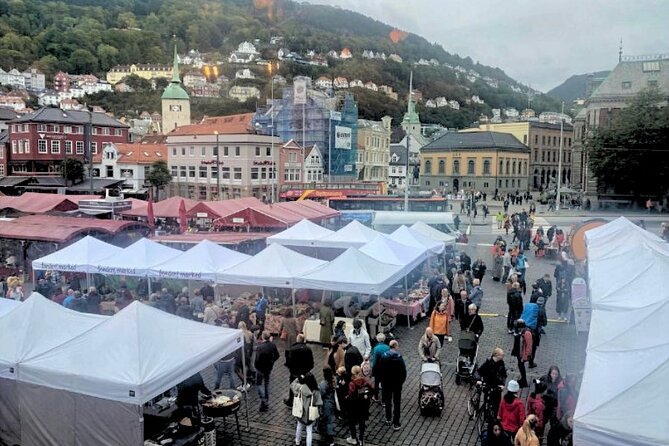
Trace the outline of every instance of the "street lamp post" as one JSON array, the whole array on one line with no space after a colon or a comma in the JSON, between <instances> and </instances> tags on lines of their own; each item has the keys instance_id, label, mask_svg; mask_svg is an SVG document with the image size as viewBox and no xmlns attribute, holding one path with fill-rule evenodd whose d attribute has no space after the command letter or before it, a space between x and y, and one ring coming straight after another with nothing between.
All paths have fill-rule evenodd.
<instances>
[{"instance_id":1,"label":"street lamp post","mask_svg":"<svg viewBox=\"0 0 669 446\"><path fill-rule=\"evenodd\" d=\"M270 76L271 92L271 108L270 106L271 122L270 126L271 128L271 162L268 174L268 181L271 181L271 200L273 204L278 201L276 184L277 180L277 174L275 160L275 143L274 138L275 134L274 125L274 85L275 81L273 73L273 63L276 64L277 71L279 67L279 62L270 62L268 68Z\"/></svg>"},{"instance_id":2,"label":"street lamp post","mask_svg":"<svg viewBox=\"0 0 669 446\"><path fill-rule=\"evenodd\" d=\"M89 160L89 170L90 190L90 194L94 196L94 185L93 164L92 141L92 135L93 131L92 122L92 111L86 108L88 115L89 120L88 124L87 141L87 145Z\"/></svg>"},{"instance_id":3,"label":"street lamp post","mask_svg":"<svg viewBox=\"0 0 669 446\"><path fill-rule=\"evenodd\" d=\"M220 182L221 174L220 159L219 136L219 131L214 131L216 139L215 153L216 157L216 169L217 177L216 175L217 192L217 196L218 200L221 200L221 186Z\"/></svg>"},{"instance_id":4,"label":"street lamp post","mask_svg":"<svg viewBox=\"0 0 669 446\"><path fill-rule=\"evenodd\" d=\"M562 102L562 115L560 118L560 139L559 150L557 180L557 184L556 203L555 210L558 211L560 210L561 196L560 187L561 189L562 171L563 143L564 115L564 102Z\"/></svg>"}]
</instances>

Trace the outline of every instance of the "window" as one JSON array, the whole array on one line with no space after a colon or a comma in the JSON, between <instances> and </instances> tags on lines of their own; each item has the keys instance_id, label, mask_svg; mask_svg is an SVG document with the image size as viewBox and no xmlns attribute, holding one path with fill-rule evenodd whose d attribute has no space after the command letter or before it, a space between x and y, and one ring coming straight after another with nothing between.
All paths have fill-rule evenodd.
<instances>
[{"instance_id":1,"label":"window","mask_svg":"<svg viewBox=\"0 0 669 446\"><path fill-rule=\"evenodd\" d=\"M38 130L38 132L45 132L46 130L46 126L43 124L38 124L37 128Z\"/></svg>"},{"instance_id":2,"label":"window","mask_svg":"<svg viewBox=\"0 0 669 446\"><path fill-rule=\"evenodd\" d=\"M201 147L201 156L204 157L206 156L206 147L202 146L204 147Z\"/></svg>"},{"instance_id":3,"label":"window","mask_svg":"<svg viewBox=\"0 0 669 446\"><path fill-rule=\"evenodd\" d=\"M631 89L632 85L633 84L629 81L623 81L622 84L622 89Z\"/></svg>"},{"instance_id":4,"label":"window","mask_svg":"<svg viewBox=\"0 0 669 446\"><path fill-rule=\"evenodd\" d=\"M178 167L176 166L171 166L171 176L175 178L178 176Z\"/></svg>"},{"instance_id":5,"label":"window","mask_svg":"<svg viewBox=\"0 0 669 446\"><path fill-rule=\"evenodd\" d=\"M251 179L254 180L258 180L259 176L259 170L256 166L256 168L251 168Z\"/></svg>"},{"instance_id":6,"label":"window","mask_svg":"<svg viewBox=\"0 0 669 446\"><path fill-rule=\"evenodd\" d=\"M527 144L528 136L529 135L523 135L523 143L526 144Z\"/></svg>"},{"instance_id":7,"label":"window","mask_svg":"<svg viewBox=\"0 0 669 446\"><path fill-rule=\"evenodd\" d=\"M553 163L557 162L557 152L554 151L553 154Z\"/></svg>"},{"instance_id":8,"label":"window","mask_svg":"<svg viewBox=\"0 0 669 446\"><path fill-rule=\"evenodd\" d=\"M5 174L5 166L1 164L0 165L0 176L4 176Z\"/></svg>"},{"instance_id":9,"label":"window","mask_svg":"<svg viewBox=\"0 0 669 446\"><path fill-rule=\"evenodd\" d=\"M174 147L172 149L172 156L177 156L177 149L178 148Z\"/></svg>"},{"instance_id":10,"label":"window","mask_svg":"<svg viewBox=\"0 0 669 446\"><path fill-rule=\"evenodd\" d=\"M16 154L17 152L17 141L12 141L12 153Z\"/></svg>"},{"instance_id":11,"label":"window","mask_svg":"<svg viewBox=\"0 0 669 446\"><path fill-rule=\"evenodd\" d=\"M76 141L76 154L79 155L83 155L84 153L84 145L83 141Z\"/></svg>"},{"instance_id":12,"label":"window","mask_svg":"<svg viewBox=\"0 0 669 446\"><path fill-rule=\"evenodd\" d=\"M221 178L224 179L230 179L230 168L228 167L222 167L221 170Z\"/></svg>"},{"instance_id":13,"label":"window","mask_svg":"<svg viewBox=\"0 0 669 446\"><path fill-rule=\"evenodd\" d=\"M512 179L511 182L512 187L515 187L515 179Z\"/></svg>"},{"instance_id":14,"label":"window","mask_svg":"<svg viewBox=\"0 0 669 446\"><path fill-rule=\"evenodd\" d=\"M64 141L65 154L69 155L73 154L73 150L72 141Z\"/></svg>"},{"instance_id":15,"label":"window","mask_svg":"<svg viewBox=\"0 0 669 446\"><path fill-rule=\"evenodd\" d=\"M568 147L571 147L572 143L572 141L571 137L569 138L568 139Z\"/></svg>"},{"instance_id":16,"label":"window","mask_svg":"<svg viewBox=\"0 0 669 446\"><path fill-rule=\"evenodd\" d=\"M224 157L228 157L229 155L229 150L228 146L224 146L223 155Z\"/></svg>"},{"instance_id":17,"label":"window","mask_svg":"<svg viewBox=\"0 0 669 446\"><path fill-rule=\"evenodd\" d=\"M64 132L65 134L69 134L72 133L72 127L70 126L64 126Z\"/></svg>"},{"instance_id":18,"label":"window","mask_svg":"<svg viewBox=\"0 0 669 446\"><path fill-rule=\"evenodd\" d=\"M120 169L120 173L121 177L128 178L132 178L134 177L134 173L133 169Z\"/></svg>"},{"instance_id":19,"label":"window","mask_svg":"<svg viewBox=\"0 0 669 446\"><path fill-rule=\"evenodd\" d=\"M512 164L512 174L515 175L516 175L516 161L513 161Z\"/></svg>"},{"instance_id":20,"label":"window","mask_svg":"<svg viewBox=\"0 0 669 446\"><path fill-rule=\"evenodd\" d=\"M191 157L195 155L195 148L192 146L190 146L189 149L189 154Z\"/></svg>"},{"instance_id":21,"label":"window","mask_svg":"<svg viewBox=\"0 0 669 446\"><path fill-rule=\"evenodd\" d=\"M206 179L208 175L208 171L207 166L199 166L199 178L204 178Z\"/></svg>"},{"instance_id":22,"label":"window","mask_svg":"<svg viewBox=\"0 0 669 446\"><path fill-rule=\"evenodd\" d=\"M95 142L91 142L91 150L92 154L97 154L98 150L97 147L97 143Z\"/></svg>"},{"instance_id":23,"label":"window","mask_svg":"<svg viewBox=\"0 0 669 446\"><path fill-rule=\"evenodd\" d=\"M26 139L27 140L23 140L23 145L25 154L26 153L30 153L30 140Z\"/></svg>"},{"instance_id":24,"label":"window","mask_svg":"<svg viewBox=\"0 0 669 446\"><path fill-rule=\"evenodd\" d=\"M260 171L260 179L263 180L267 179L267 174L269 169L263 167Z\"/></svg>"},{"instance_id":25,"label":"window","mask_svg":"<svg viewBox=\"0 0 669 446\"><path fill-rule=\"evenodd\" d=\"M556 146L558 145L557 141L557 137L555 136L553 136L553 144L551 145Z\"/></svg>"},{"instance_id":26,"label":"window","mask_svg":"<svg viewBox=\"0 0 669 446\"><path fill-rule=\"evenodd\" d=\"M51 140L51 153L54 154L59 154L60 152L60 141L58 140Z\"/></svg>"},{"instance_id":27,"label":"window","mask_svg":"<svg viewBox=\"0 0 669 446\"><path fill-rule=\"evenodd\" d=\"M239 146L236 146L235 149L235 157L239 157L241 151Z\"/></svg>"},{"instance_id":28,"label":"window","mask_svg":"<svg viewBox=\"0 0 669 446\"><path fill-rule=\"evenodd\" d=\"M656 80L649 80L648 83L648 87L649 87L653 88L658 86L658 81Z\"/></svg>"},{"instance_id":29,"label":"window","mask_svg":"<svg viewBox=\"0 0 669 446\"><path fill-rule=\"evenodd\" d=\"M114 134L115 136L119 136L119 137L123 135L123 131L124 130L116 128L118 129L115 129Z\"/></svg>"},{"instance_id":30,"label":"window","mask_svg":"<svg viewBox=\"0 0 669 446\"><path fill-rule=\"evenodd\" d=\"M297 153L295 152L291 152L288 154L289 162L291 162L292 163L297 162Z\"/></svg>"},{"instance_id":31,"label":"window","mask_svg":"<svg viewBox=\"0 0 669 446\"><path fill-rule=\"evenodd\" d=\"M266 155L267 157L271 157L272 155L271 147L266 147Z\"/></svg>"},{"instance_id":32,"label":"window","mask_svg":"<svg viewBox=\"0 0 669 446\"><path fill-rule=\"evenodd\" d=\"M195 178L196 176L196 171L195 166L188 166L188 174L189 178Z\"/></svg>"},{"instance_id":33,"label":"window","mask_svg":"<svg viewBox=\"0 0 669 446\"><path fill-rule=\"evenodd\" d=\"M538 135L535 135L534 142L534 144L538 144Z\"/></svg>"},{"instance_id":34,"label":"window","mask_svg":"<svg viewBox=\"0 0 669 446\"><path fill-rule=\"evenodd\" d=\"M426 160L425 163L425 168L424 168L426 176L427 175L431 175L432 173L431 162L430 160Z\"/></svg>"},{"instance_id":35,"label":"window","mask_svg":"<svg viewBox=\"0 0 669 446\"><path fill-rule=\"evenodd\" d=\"M506 162L506 167L505 171L506 175L509 175L510 171L510 162L508 159ZM508 183L508 180L507 181ZM508 188L508 185L507 186Z\"/></svg>"},{"instance_id":36,"label":"window","mask_svg":"<svg viewBox=\"0 0 669 446\"><path fill-rule=\"evenodd\" d=\"M537 162L538 162L538 151L536 148L534 151L534 161Z\"/></svg>"},{"instance_id":37,"label":"window","mask_svg":"<svg viewBox=\"0 0 669 446\"><path fill-rule=\"evenodd\" d=\"M486 175L490 175L490 164L491 164L489 160L484 160L483 165L483 174Z\"/></svg>"},{"instance_id":38,"label":"window","mask_svg":"<svg viewBox=\"0 0 669 446\"><path fill-rule=\"evenodd\" d=\"M186 166L180 166L180 177L185 178L187 177L187 170Z\"/></svg>"},{"instance_id":39,"label":"window","mask_svg":"<svg viewBox=\"0 0 669 446\"><path fill-rule=\"evenodd\" d=\"M441 174L445 174L445 162L444 160L440 160L438 166L438 173Z\"/></svg>"},{"instance_id":40,"label":"window","mask_svg":"<svg viewBox=\"0 0 669 446\"><path fill-rule=\"evenodd\" d=\"M541 154L542 154L541 159L542 162L545 162L545 151L542 151Z\"/></svg>"},{"instance_id":41,"label":"window","mask_svg":"<svg viewBox=\"0 0 669 446\"><path fill-rule=\"evenodd\" d=\"M458 160L454 160L453 163L453 175L459 175L460 173L460 161Z\"/></svg>"},{"instance_id":42,"label":"window","mask_svg":"<svg viewBox=\"0 0 669 446\"><path fill-rule=\"evenodd\" d=\"M110 135L110 128L106 127L104 127L103 130L103 135Z\"/></svg>"},{"instance_id":43,"label":"window","mask_svg":"<svg viewBox=\"0 0 669 446\"><path fill-rule=\"evenodd\" d=\"M97 135L99 132L99 128L97 127L93 127L92 129L92 133L93 135Z\"/></svg>"},{"instance_id":44,"label":"window","mask_svg":"<svg viewBox=\"0 0 669 446\"><path fill-rule=\"evenodd\" d=\"M642 67L642 71L645 72L655 72L660 71L660 62L658 61L649 61L647 62L643 62Z\"/></svg>"},{"instance_id":45,"label":"window","mask_svg":"<svg viewBox=\"0 0 669 446\"><path fill-rule=\"evenodd\" d=\"M500 175L503 173L503 160L500 160L499 164L499 168L497 174Z\"/></svg>"},{"instance_id":46,"label":"window","mask_svg":"<svg viewBox=\"0 0 669 446\"><path fill-rule=\"evenodd\" d=\"M542 145L545 145L546 143L546 139L545 135L542 135Z\"/></svg>"},{"instance_id":47,"label":"window","mask_svg":"<svg viewBox=\"0 0 669 446\"><path fill-rule=\"evenodd\" d=\"M475 173L475 161L473 160L469 160L468 163L468 174L470 175L474 175Z\"/></svg>"},{"instance_id":48,"label":"window","mask_svg":"<svg viewBox=\"0 0 669 446\"><path fill-rule=\"evenodd\" d=\"M42 140L38 140L38 153L43 154L47 153L47 142L48 141L40 139Z\"/></svg>"},{"instance_id":49,"label":"window","mask_svg":"<svg viewBox=\"0 0 669 446\"><path fill-rule=\"evenodd\" d=\"M261 152L260 147L256 146L258 147L255 147L255 155L256 157L260 157L261 156Z\"/></svg>"},{"instance_id":50,"label":"window","mask_svg":"<svg viewBox=\"0 0 669 446\"><path fill-rule=\"evenodd\" d=\"M242 178L242 168L238 167L234 167L236 168L233 168L233 179L236 180L241 180Z\"/></svg>"}]
</instances>

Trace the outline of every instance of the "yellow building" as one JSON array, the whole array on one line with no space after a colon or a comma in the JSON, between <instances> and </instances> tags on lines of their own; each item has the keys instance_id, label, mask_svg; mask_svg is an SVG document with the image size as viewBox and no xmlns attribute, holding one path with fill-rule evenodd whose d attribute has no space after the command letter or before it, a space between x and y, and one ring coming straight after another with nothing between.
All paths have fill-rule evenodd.
<instances>
[{"instance_id":1,"label":"yellow building","mask_svg":"<svg viewBox=\"0 0 669 446\"><path fill-rule=\"evenodd\" d=\"M365 181L388 183L388 170L390 155L391 122L392 118L388 116L384 116L381 122L359 119L358 124L357 151L356 170L358 173L358 180Z\"/></svg>"},{"instance_id":2,"label":"yellow building","mask_svg":"<svg viewBox=\"0 0 669 446\"><path fill-rule=\"evenodd\" d=\"M119 82L126 77L133 74L141 78L149 80L157 78L171 78L172 74L172 69L169 65L149 64L134 64L130 65L118 65L112 68L107 72L106 81L113 85Z\"/></svg>"},{"instance_id":3,"label":"yellow building","mask_svg":"<svg viewBox=\"0 0 669 446\"><path fill-rule=\"evenodd\" d=\"M484 192L492 196L495 192L504 193L528 190L528 176L530 149L509 133L478 131L480 132L449 133L421 148L421 167L420 172L421 186L425 189L434 189L447 192L468 191L472 190Z\"/></svg>"}]
</instances>

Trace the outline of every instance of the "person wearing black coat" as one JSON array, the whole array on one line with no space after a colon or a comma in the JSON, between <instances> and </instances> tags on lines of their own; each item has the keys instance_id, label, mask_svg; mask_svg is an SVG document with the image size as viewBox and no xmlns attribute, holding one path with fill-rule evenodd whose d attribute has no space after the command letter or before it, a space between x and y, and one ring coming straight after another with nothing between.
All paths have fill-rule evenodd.
<instances>
[{"instance_id":1,"label":"person wearing black coat","mask_svg":"<svg viewBox=\"0 0 669 446\"><path fill-rule=\"evenodd\" d=\"M357 365L361 365L364 359L360 351L347 340L343 345L345 354L344 355L344 364L346 371L346 375L347 383L351 382L350 381L351 375L351 371L352 367Z\"/></svg>"},{"instance_id":2,"label":"person wearing black coat","mask_svg":"<svg viewBox=\"0 0 669 446\"><path fill-rule=\"evenodd\" d=\"M213 393L205 386L202 375L198 372L188 378L177 385L177 392L176 405L183 415L198 420L200 416L199 403L199 393L209 396Z\"/></svg>"},{"instance_id":3,"label":"person wearing black coat","mask_svg":"<svg viewBox=\"0 0 669 446\"><path fill-rule=\"evenodd\" d=\"M274 365L280 356L277 348L271 340L271 336L269 331L263 331L261 335L261 340L257 343L255 364L256 372L256 383L261 404L259 411L264 412L268 410L269 389L270 375Z\"/></svg>"},{"instance_id":4,"label":"person wearing black coat","mask_svg":"<svg viewBox=\"0 0 669 446\"><path fill-rule=\"evenodd\" d=\"M289 383L291 383L301 375L305 375L311 372L314 366L313 352L305 342L304 334L297 334L296 341L289 349L285 351L286 366L289 370ZM292 407L294 395L289 385L289 397L283 401L287 406Z\"/></svg>"},{"instance_id":5,"label":"person wearing black coat","mask_svg":"<svg viewBox=\"0 0 669 446\"><path fill-rule=\"evenodd\" d=\"M514 325L515 321L520 318L523 310L523 299L519 283L515 282L512 287L507 293L507 302L508 306L507 325L508 333L513 333Z\"/></svg>"},{"instance_id":6,"label":"person wearing black coat","mask_svg":"<svg viewBox=\"0 0 669 446\"><path fill-rule=\"evenodd\" d=\"M390 425L392 423L394 431L401 429L400 417L401 409L401 399L402 387L406 379L406 365L402 355L398 352L399 346L397 340L392 340L389 345L390 349L381 356L378 367L380 373L379 377L381 383L383 400L385 407L386 424Z\"/></svg>"},{"instance_id":7,"label":"person wearing black coat","mask_svg":"<svg viewBox=\"0 0 669 446\"><path fill-rule=\"evenodd\" d=\"M538 279L536 283L542 291L543 295L543 297L547 300L552 294L552 285L551 281L550 276L549 274L545 274L542 278Z\"/></svg>"},{"instance_id":8,"label":"person wearing black coat","mask_svg":"<svg viewBox=\"0 0 669 446\"><path fill-rule=\"evenodd\" d=\"M497 413L500 401L501 401L501 391L506 383L507 373L503 359L504 357L504 351L499 347L494 349L491 356L478 368L477 372L481 379L490 389L490 402L493 409L493 413Z\"/></svg>"},{"instance_id":9,"label":"person wearing black coat","mask_svg":"<svg viewBox=\"0 0 669 446\"><path fill-rule=\"evenodd\" d=\"M455 301L455 311L454 317L459 320L461 330L465 330L469 322L468 311L469 305L473 304L470 299L469 299L465 290L460 291L460 298Z\"/></svg>"}]
</instances>

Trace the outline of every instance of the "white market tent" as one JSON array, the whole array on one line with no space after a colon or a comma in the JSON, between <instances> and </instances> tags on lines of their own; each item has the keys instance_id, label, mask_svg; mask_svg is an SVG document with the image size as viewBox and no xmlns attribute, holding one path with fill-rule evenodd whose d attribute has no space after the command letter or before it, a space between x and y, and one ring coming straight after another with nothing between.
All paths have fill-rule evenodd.
<instances>
[{"instance_id":1,"label":"white market tent","mask_svg":"<svg viewBox=\"0 0 669 446\"><path fill-rule=\"evenodd\" d=\"M216 281L218 272L236 265L250 258L250 256L224 247L205 239L196 245L186 251L167 261L153 266L149 272L149 277L157 277L179 279L210 281Z\"/></svg>"},{"instance_id":2,"label":"white market tent","mask_svg":"<svg viewBox=\"0 0 669 446\"><path fill-rule=\"evenodd\" d=\"M424 248L430 251L434 255L442 254L445 250L444 242L437 241L414 230L406 226L401 226L389 235L390 238L396 241L407 245Z\"/></svg>"},{"instance_id":3,"label":"white market tent","mask_svg":"<svg viewBox=\"0 0 669 446\"><path fill-rule=\"evenodd\" d=\"M129 306L79 337L21 363L19 395L21 406L21 444L143 445L143 430L142 405L151 399L242 346L241 332L182 319L138 302L134 302Z\"/></svg>"},{"instance_id":4,"label":"white market tent","mask_svg":"<svg viewBox=\"0 0 669 446\"><path fill-rule=\"evenodd\" d=\"M65 308L34 292L29 298L9 312L0 317L0 333L5 333L0 344L0 421L0 440L8 444L21 443L21 431L18 392L16 380L20 378L20 367L22 362L52 349L69 341L108 319L108 317L76 312Z\"/></svg>"},{"instance_id":5,"label":"white market tent","mask_svg":"<svg viewBox=\"0 0 669 446\"><path fill-rule=\"evenodd\" d=\"M358 248L372 241L380 233L364 225L356 220L352 220L348 225L329 235L315 241L312 246L318 247L347 249L351 247Z\"/></svg>"},{"instance_id":6,"label":"white market tent","mask_svg":"<svg viewBox=\"0 0 669 446\"><path fill-rule=\"evenodd\" d=\"M410 228L411 229L421 234L434 240L440 241L447 245L451 246L455 245L456 241L456 237L450 234L445 233L436 229L422 221L420 221L413 224Z\"/></svg>"},{"instance_id":7,"label":"white market tent","mask_svg":"<svg viewBox=\"0 0 669 446\"><path fill-rule=\"evenodd\" d=\"M381 262L353 248L349 248L335 259L315 271L302 275L296 279L294 283L295 287L320 290L332 290L344 292L362 293L379 295L401 279L411 268Z\"/></svg>"},{"instance_id":8,"label":"white market tent","mask_svg":"<svg viewBox=\"0 0 669 446\"><path fill-rule=\"evenodd\" d=\"M669 444L669 414L666 410L666 384L669 380L669 284L665 273L669 268L669 245L625 219L618 219L611 223L586 232L588 251L589 284L592 306L592 315L584 374L579 398L574 417L574 444L589 446L605 444L615 446L629 445L654 446Z\"/></svg>"},{"instance_id":9,"label":"white market tent","mask_svg":"<svg viewBox=\"0 0 669 446\"><path fill-rule=\"evenodd\" d=\"M222 271L218 275L218 281L221 283L286 288L294 288L294 282L295 278L315 270L328 262L304 255L275 243L270 245L254 256L232 267Z\"/></svg>"},{"instance_id":10,"label":"white market tent","mask_svg":"<svg viewBox=\"0 0 669 446\"><path fill-rule=\"evenodd\" d=\"M428 253L427 249L419 247L406 245L396 241L384 234L379 234L376 238L359 249L359 251L381 262L406 267L413 269L428 257Z\"/></svg>"},{"instance_id":11,"label":"white market tent","mask_svg":"<svg viewBox=\"0 0 669 446\"><path fill-rule=\"evenodd\" d=\"M0 317L12 310L18 305L22 302L18 301L0 297Z\"/></svg>"},{"instance_id":12,"label":"white market tent","mask_svg":"<svg viewBox=\"0 0 669 446\"><path fill-rule=\"evenodd\" d=\"M334 233L333 231L323 227L306 219L304 219L293 226L277 234L271 236L266 239L267 245L274 243L282 245L308 247L314 247L316 241L321 239Z\"/></svg>"},{"instance_id":13,"label":"white market tent","mask_svg":"<svg viewBox=\"0 0 669 446\"><path fill-rule=\"evenodd\" d=\"M87 273L96 272L97 265L102 260L122 251L122 249L113 245L101 241L91 236L87 236L74 243L53 253L39 259L33 260L32 265L33 270L50 270L74 272L83 272Z\"/></svg>"},{"instance_id":14,"label":"white market tent","mask_svg":"<svg viewBox=\"0 0 669 446\"><path fill-rule=\"evenodd\" d=\"M110 274L132 276L144 276L148 275L152 267L165 262L183 253L183 251L172 248L166 246L148 239L142 238L126 248L112 255L100 260L95 269L90 272L102 274Z\"/></svg>"}]
</instances>

